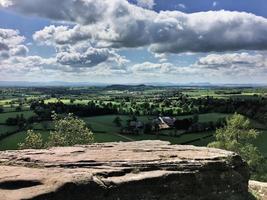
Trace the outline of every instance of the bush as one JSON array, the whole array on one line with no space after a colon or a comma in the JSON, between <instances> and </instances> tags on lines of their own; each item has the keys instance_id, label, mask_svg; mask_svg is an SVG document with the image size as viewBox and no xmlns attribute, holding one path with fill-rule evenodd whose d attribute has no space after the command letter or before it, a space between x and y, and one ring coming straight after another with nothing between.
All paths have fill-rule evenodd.
<instances>
[{"instance_id":1,"label":"bush","mask_svg":"<svg viewBox=\"0 0 267 200\"><path fill-rule=\"evenodd\" d=\"M36 133L31 130L29 130L28 129L27 134L25 141L23 143L19 143L18 145L20 150L21 149L40 149L44 148L43 140L41 135L40 133Z\"/></svg>"},{"instance_id":2,"label":"bush","mask_svg":"<svg viewBox=\"0 0 267 200\"><path fill-rule=\"evenodd\" d=\"M234 114L231 118L227 119L225 127L217 129L215 135L216 141L209 144L208 146L211 147L223 149L235 152L241 156L248 164L253 178L261 179L262 175L266 167L264 158L256 147L251 144L252 140L258 136L258 132L255 130L250 128L250 121L242 115L238 114Z\"/></svg>"},{"instance_id":3,"label":"bush","mask_svg":"<svg viewBox=\"0 0 267 200\"><path fill-rule=\"evenodd\" d=\"M62 118L60 118L55 113L52 117L55 125L55 131L51 131L47 143L44 143L40 133L35 133L31 130L27 131L27 136L24 142L20 144L19 145L20 149L26 149L28 148L37 149L54 146L71 146L79 144L81 145L84 144L89 144L93 142L93 134L88 127L87 127L85 122L70 114Z\"/></svg>"}]
</instances>

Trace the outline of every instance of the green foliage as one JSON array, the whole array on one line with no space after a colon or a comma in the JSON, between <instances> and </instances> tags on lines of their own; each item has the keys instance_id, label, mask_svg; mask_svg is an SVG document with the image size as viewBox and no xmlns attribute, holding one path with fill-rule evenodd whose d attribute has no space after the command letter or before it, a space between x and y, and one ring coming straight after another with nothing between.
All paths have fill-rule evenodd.
<instances>
[{"instance_id":1,"label":"green foliage","mask_svg":"<svg viewBox=\"0 0 267 200\"><path fill-rule=\"evenodd\" d=\"M54 121L55 127L55 131L51 131L49 136L48 141L45 145L42 138L42 137L40 133L35 133L31 130L27 131L27 136L24 142L20 144L19 145L20 149L32 148L33 149L38 149L46 147L57 146L72 146L78 144L82 145L83 144L89 144L93 142L94 138L93 139L93 134L87 127L85 122L70 114L62 118L59 118L59 116L55 114L52 116Z\"/></svg>"},{"instance_id":2,"label":"green foliage","mask_svg":"<svg viewBox=\"0 0 267 200\"><path fill-rule=\"evenodd\" d=\"M32 130L28 130L27 133L27 135L25 141L22 143L17 144L19 145L19 149L42 149L44 146L42 137L40 133L36 133Z\"/></svg>"},{"instance_id":3,"label":"green foliage","mask_svg":"<svg viewBox=\"0 0 267 200\"><path fill-rule=\"evenodd\" d=\"M113 120L113 122L117 127L121 127L122 125L122 119L118 116L114 118L116 119Z\"/></svg>"},{"instance_id":4,"label":"green foliage","mask_svg":"<svg viewBox=\"0 0 267 200\"><path fill-rule=\"evenodd\" d=\"M71 114L69 114L61 119L57 116L59 115L53 114L53 118L55 125L55 131L51 132L49 139L48 146L72 146L78 144L88 144L93 142L93 135L91 131L89 130L84 121L79 119Z\"/></svg>"},{"instance_id":5,"label":"green foliage","mask_svg":"<svg viewBox=\"0 0 267 200\"><path fill-rule=\"evenodd\" d=\"M229 150L238 153L248 164L252 173L253 177L261 177L263 173L265 167L263 167L264 159L263 157L257 148L250 143L257 138L258 134L256 130L250 128L250 121L242 115L234 114L233 116L226 120L226 126L222 128L216 130L215 137L215 142L210 143L208 146L211 147Z\"/></svg>"}]
</instances>

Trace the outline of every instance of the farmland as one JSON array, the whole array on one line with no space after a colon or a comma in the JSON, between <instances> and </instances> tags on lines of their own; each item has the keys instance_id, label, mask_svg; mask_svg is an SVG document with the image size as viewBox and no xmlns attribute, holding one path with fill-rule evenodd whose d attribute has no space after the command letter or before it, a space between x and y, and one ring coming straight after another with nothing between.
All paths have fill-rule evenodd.
<instances>
[{"instance_id":1,"label":"farmland","mask_svg":"<svg viewBox=\"0 0 267 200\"><path fill-rule=\"evenodd\" d=\"M48 138L50 131L53 131L54 127L49 114L52 109L63 115L70 111L86 122L87 126L91 129L94 134L94 142L101 142L129 141L142 140L162 140L171 142L173 144L190 144L200 146L205 146L213 140L216 127L220 126L220 122L230 116L236 111L250 118L253 127L260 131L259 137L253 142L266 157L267 151L265 147L267 140L267 129L264 122L264 117L253 117L258 115L252 110L250 111L246 106L237 106L239 102L263 101L267 96L267 90L264 88L190 88L168 87L158 87L141 85L139 86L121 86L117 85L105 87L69 88L4 88L0 89L0 150L17 149L19 143L25 139L27 130L31 129L40 133L45 140ZM142 128L133 134L125 134L122 130L126 129L133 119L145 125L151 124L158 116L170 116L180 120L192 120L196 118L198 126L192 127L186 131L172 128L160 130L156 133L152 131L147 133ZM120 118L120 127L113 122L115 118ZM249 115L251 111L253 115Z\"/></svg>"}]
</instances>

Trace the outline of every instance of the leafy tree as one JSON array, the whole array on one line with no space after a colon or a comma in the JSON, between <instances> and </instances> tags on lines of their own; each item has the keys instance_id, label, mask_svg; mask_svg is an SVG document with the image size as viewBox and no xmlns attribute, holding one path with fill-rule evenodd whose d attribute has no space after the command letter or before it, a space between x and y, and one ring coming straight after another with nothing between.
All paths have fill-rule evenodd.
<instances>
[{"instance_id":1,"label":"leafy tree","mask_svg":"<svg viewBox=\"0 0 267 200\"><path fill-rule=\"evenodd\" d=\"M122 119L118 116L114 118L116 119L113 120L114 125L115 123L117 127L121 127L122 125L121 121L122 123Z\"/></svg>"},{"instance_id":2,"label":"leafy tree","mask_svg":"<svg viewBox=\"0 0 267 200\"><path fill-rule=\"evenodd\" d=\"M93 133L88 128L83 120L81 120L71 114L69 114L61 119L58 115L54 114L52 117L55 125L55 131L51 131L47 143L44 143L41 134L32 132L34 131L29 130L27 134L27 136L24 142L20 144L19 145L20 149L24 149L29 148L38 149L53 146L72 146L78 144L89 144L93 142Z\"/></svg>"},{"instance_id":3,"label":"leafy tree","mask_svg":"<svg viewBox=\"0 0 267 200\"><path fill-rule=\"evenodd\" d=\"M250 121L242 115L238 114L235 114L226 121L226 125L222 128L217 129L215 135L216 141L209 144L208 146L232 151L237 153L247 162L254 177L259 175L262 171L262 164L264 163L264 159L257 148L251 144L252 140L258 136L258 132L255 130L250 128Z\"/></svg>"},{"instance_id":4,"label":"leafy tree","mask_svg":"<svg viewBox=\"0 0 267 200\"><path fill-rule=\"evenodd\" d=\"M49 138L48 146L72 146L78 144L88 144L93 142L93 134L86 125L84 121L79 119L71 114L69 114L61 119L57 116L59 115L54 114L52 117L54 121L55 127L55 131L51 132Z\"/></svg>"},{"instance_id":5,"label":"leafy tree","mask_svg":"<svg viewBox=\"0 0 267 200\"><path fill-rule=\"evenodd\" d=\"M27 135L24 142L18 144L20 150L21 149L39 149L44 148L43 140L41 135L40 133L36 133L32 131L34 130L28 130L27 133Z\"/></svg>"}]
</instances>

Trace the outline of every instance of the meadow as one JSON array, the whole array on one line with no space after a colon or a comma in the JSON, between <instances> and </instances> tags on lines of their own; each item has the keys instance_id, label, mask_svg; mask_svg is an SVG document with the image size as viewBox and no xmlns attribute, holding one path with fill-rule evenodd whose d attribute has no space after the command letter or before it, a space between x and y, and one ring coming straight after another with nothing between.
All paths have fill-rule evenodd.
<instances>
[{"instance_id":1,"label":"meadow","mask_svg":"<svg viewBox=\"0 0 267 200\"><path fill-rule=\"evenodd\" d=\"M153 88L146 89L141 89L137 91L133 91L129 89L112 88L106 89L100 88L93 88L86 93L87 89L81 89L85 94L80 94L79 89L73 89L62 92L60 89L54 89L49 88L47 93L36 91L28 91L22 90L21 94L13 88L15 95L8 89L9 95L0 95L0 106L4 109L0 116L0 136L9 133L14 133L0 140L0 150L10 150L18 148L18 144L24 140L26 136L26 130L31 129L41 133L44 139L47 139L51 130L53 130L53 123L47 120L28 124L25 130L19 130L17 126L7 126L5 121L9 118L23 115L26 120L37 115L30 107L31 103L35 100L41 100L46 104L51 104L59 102L68 105L76 104L77 105L85 105L94 102L98 105L108 105L132 113L139 111L140 115L136 115L137 120L144 123L149 123L158 116L144 113L141 109L147 109L144 103L151 108L158 106L158 110L165 111L170 109L174 110L188 108L183 105L188 101L183 98L190 99L205 98L209 96L220 99L241 98L245 100L250 99L266 97L266 90L262 89L243 89L240 94L239 89L201 89L197 88L193 89L161 88ZM143 133L126 135L121 133L121 127L115 126L114 119L119 116L123 128L127 125L127 121L131 119L134 114L117 114L83 117L82 118L94 134L95 142L108 142L148 140L161 140L168 141L173 144L190 144L198 146L205 146L214 140L214 131L191 132L185 134L174 129L166 130L160 130L159 134L145 134ZM267 141L267 128L262 122L252 119L252 127L260 131L259 137L253 142L266 157L267 151L266 145ZM199 123L215 123L232 115L228 113L208 112L209 113L198 114L198 119ZM176 114L173 112L175 119L189 119L194 117L194 114ZM53 96L48 93L56 93L60 90L60 95ZM15 111L19 105L21 111ZM79 94L75 94L78 90ZM185 97L180 95L186 95Z\"/></svg>"}]
</instances>

